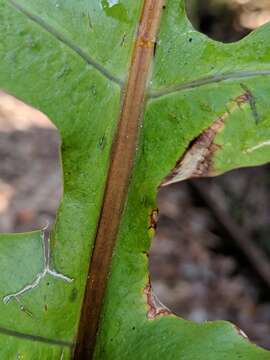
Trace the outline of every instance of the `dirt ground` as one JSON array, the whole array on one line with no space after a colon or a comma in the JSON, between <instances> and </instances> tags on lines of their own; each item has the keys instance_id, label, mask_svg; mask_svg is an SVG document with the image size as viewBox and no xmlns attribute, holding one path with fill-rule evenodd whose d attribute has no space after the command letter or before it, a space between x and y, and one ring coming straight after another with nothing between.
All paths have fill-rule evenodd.
<instances>
[{"instance_id":1,"label":"dirt ground","mask_svg":"<svg viewBox=\"0 0 270 360\"><path fill-rule=\"evenodd\" d=\"M260 271L260 261L250 260L246 253L245 245L248 241L262 253L269 265L270 251L270 222L270 166L266 165L255 169L243 169L218 178L185 182L162 189L158 196L160 215L157 232L154 239L150 255L150 267L153 289L164 304L184 318L199 322L218 319L230 320L239 326L252 340L270 350L270 285ZM59 140L57 132L45 117L36 112L30 112L27 107L1 93L0 95L0 232L19 232L43 227L47 221L53 223L61 195L61 184L58 151ZM228 26L233 29L232 34L225 40L232 41L241 37L265 21L270 11L269 1L257 0L255 11L253 1L224 0L224 3L231 1L228 10L245 3L247 7L243 11L238 9ZM198 27L203 30L208 15L208 34L219 37L219 31L215 30L213 16L218 17L217 13L211 14L206 15L193 15ZM226 227L215 213L216 209L211 204L211 198L228 221L236 230L233 234L226 232ZM239 237L244 245L236 246Z\"/></svg>"},{"instance_id":2,"label":"dirt ground","mask_svg":"<svg viewBox=\"0 0 270 360\"><path fill-rule=\"evenodd\" d=\"M249 338L262 346L270 349L270 305L269 288L243 254L244 249L236 249L233 241L220 227L220 223L214 219L213 214L207 205L198 198L198 194L193 190L194 182L187 182L174 185L160 191L158 199L160 214L156 236L153 242L150 258L150 266L153 288L155 292L163 303L177 314L187 319L199 322L221 319L230 320L243 330ZM238 230L243 238L247 234L254 243L255 247L262 247L264 254L269 253L270 244L269 237L270 226L269 222L270 208L269 165L255 169L243 169L215 179L196 180L195 185L203 185L204 193L207 197L211 196L227 215L231 221L235 222Z\"/></svg>"},{"instance_id":3,"label":"dirt ground","mask_svg":"<svg viewBox=\"0 0 270 360\"><path fill-rule=\"evenodd\" d=\"M31 230L37 228L43 227L48 220L51 224L55 217L55 213L59 203L61 194L61 186L60 169L58 151L59 139L57 130L53 126L51 122L44 116L12 98L11 98L0 92L0 209L0 232L7 232Z\"/></svg>"}]
</instances>

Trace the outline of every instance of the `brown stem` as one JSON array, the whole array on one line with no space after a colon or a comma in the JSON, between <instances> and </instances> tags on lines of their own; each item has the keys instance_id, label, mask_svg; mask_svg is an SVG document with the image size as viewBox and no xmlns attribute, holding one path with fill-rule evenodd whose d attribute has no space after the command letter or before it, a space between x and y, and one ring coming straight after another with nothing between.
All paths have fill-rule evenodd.
<instances>
[{"instance_id":1,"label":"brown stem","mask_svg":"<svg viewBox=\"0 0 270 360\"><path fill-rule=\"evenodd\" d=\"M91 359L93 355L102 307L112 255L116 240L120 221L126 197L129 182L136 152L136 148L142 112L144 105L146 88L161 16L164 0L145 0L143 8L137 37L134 48L128 81L124 95L123 103L118 126L111 155L111 160L100 218L86 286L84 301L82 310L76 349L74 359Z\"/></svg>"},{"instance_id":2,"label":"brown stem","mask_svg":"<svg viewBox=\"0 0 270 360\"><path fill-rule=\"evenodd\" d=\"M232 245L236 246L240 251L250 265L253 270L258 277L262 282L265 285L270 289L270 266L267 257L253 242L249 235L244 228L239 227L232 217L225 211L221 208L217 201L212 198L204 188L205 187L194 181L191 181L190 184L191 188L195 191L197 196L204 202L217 222L220 228L226 235L227 240L231 241Z\"/></svg>"}]
</instances>

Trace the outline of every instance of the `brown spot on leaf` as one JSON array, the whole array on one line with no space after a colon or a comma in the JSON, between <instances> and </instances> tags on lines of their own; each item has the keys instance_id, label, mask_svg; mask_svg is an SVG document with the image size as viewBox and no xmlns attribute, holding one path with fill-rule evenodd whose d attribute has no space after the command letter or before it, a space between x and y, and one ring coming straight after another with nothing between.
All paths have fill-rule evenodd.
<instances>
[{"instance_id":1,"label":"brown spot on leaf","mask_svg":"<svg viewBox=\"0 0 270 360\"><path fill-rule=\"evenodd\" d=\"M257 125L259 123L260 119L259 112L258 114L256 103L256 99L251 90L244 84L240 84L240 85L245 92L247 98L251 109L252 114Z\"/></svg>"},{"instance_id":2,"label":"brown spot on leaf","mask_svg":"<svg viewBox=\"0 0 270 360\"><path fill-rule=\"evenodd\" d=\"M156 317L170 315L172 314L170 310L163 305L154 293L152 289L150 279L148 283L148 284L144 290L144 294L146 295L147 299L147 304L148 306L147 317L150 321L151 320L155 319Z\"/></svg>"},{"instance_id":3,"label":"brown spot on leaf","mask_svg":"<svg viewBox=\"0 0 270 360\"><path fill-rule=\"evenodd\" d=\"M156 207L155 209L153 209L150 215L150 224L148 229L153 229L155 230L157 226L158 217L159 211Z\"/></svg>"},{"instance_id":4,"label":"brown spot on leaf","mask_svg":"<svg viewBox=\"0 0 270 360\"><path fill-rule=\"evenodd\" d=\"M212 159L214 154L221 146L214 142L217 134L223 130L225 122L233 112L240 108L243 104L250 103L250 93L246 91L246 92L237 97L233 100L225 113L216 119L210 127L209 127L200 135L196 139L192 141L182 157L177 163L175 167L162 183L161 186L165 186L177 182L185 180L190 178L215 176L217 173L214 168Z\"/></svg>"},{"instance_id":5,"label":"brown spot on leaf","mask_svg":"<svg viewBox=\"0 0 270 360\"><path fill-rule=\"evenodd\" d=\"M147 251L143 251L143 253L148 259L149 257L149 252Z\"/></svg>"}]
</instances>

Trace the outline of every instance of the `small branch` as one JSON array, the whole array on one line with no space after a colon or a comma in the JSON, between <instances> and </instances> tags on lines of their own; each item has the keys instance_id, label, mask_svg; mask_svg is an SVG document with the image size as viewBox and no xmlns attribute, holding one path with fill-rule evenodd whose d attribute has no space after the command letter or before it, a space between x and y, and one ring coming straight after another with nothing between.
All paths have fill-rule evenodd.
<instances>
[{"instance_id":1,"label":"small branch","mask_svg":"<svg viewBox=\"0 0 270 360\"><path fill-rule=\"evenodd\" d=\"M270 264L267 257L265 255L259 248L255 246L252 240L247 232L237 224L233 218L224 210L220 206L205 190L203 185L201 185L194 181L190 181L190 186L195 193L200 198L207 207L218 224L221 230L225 232L229 240L239 249L253 269L257 275L270 290Z\"/></svg>"}]
</instances>

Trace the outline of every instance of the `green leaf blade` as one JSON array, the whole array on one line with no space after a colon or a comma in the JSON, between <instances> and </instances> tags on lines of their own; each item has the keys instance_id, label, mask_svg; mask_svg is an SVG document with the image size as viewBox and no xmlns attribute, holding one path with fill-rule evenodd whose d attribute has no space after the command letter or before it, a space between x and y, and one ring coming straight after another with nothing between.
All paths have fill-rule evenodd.
<instances>
[{"instance_id":1,"label":"green leaf blade","mask_svg":"<svg viewBox=\"0 0 270 360\"><path fill-rule=\"evenodd\" d=\"M94 358L98 360L123 359L166 359L205 360L270 359L270 353L246 341L231 324L224 322L197 324L178 318L154 304L149 282L147 253L152 239L151 214L156 207L157 188L189 148L192 141L198 138L223 116L224 124L215 135L211 144L217 146L211 157L211 165L217 174L237 167L258 165L270 161L268 143L270 112L268 97L270 68L268 39L270 28L269 24L237 44L227 45L214 42L194 30L185 16L183 0L168 1L161 26L153 67L153 76L149 81L136 152L134 165L130 179L127 198L121 219L108 280ZM1 0L0 5L0 31L4 36L0 46L1 62L0 87L46 113L58 128L61 135L61 150L64 192L51 238L50 269L63 277L55 277L47 271L36 286L9 302L0 304L1 321L0 326L1 356L8 359L18 355L28 359L64 359L70 357L75 345L88 270L100 217L115 137L125 95L123 84L127 77L136 30L143 1L119 1L112 5L110 1L25 1L16 2ZM32 283L44 269L42 231L26 234L0 235L2 283L0 289L2 299ZM142 48L154 39L143 39Z\"/></svg>"}]
</instances>

